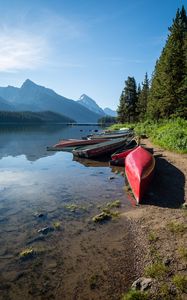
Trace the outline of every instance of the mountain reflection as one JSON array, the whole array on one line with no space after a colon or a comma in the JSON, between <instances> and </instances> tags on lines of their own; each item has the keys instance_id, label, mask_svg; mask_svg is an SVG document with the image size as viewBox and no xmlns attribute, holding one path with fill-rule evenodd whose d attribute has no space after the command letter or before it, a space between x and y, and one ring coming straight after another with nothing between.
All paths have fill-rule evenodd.
<instances>
[{"instance_id":1,"label":"mountain reflection","mask_svg":"<svg viewBox=\"0 0 187 300\"><path fill-rule=\"evenodd\" d=\"M96 126L77 126L59 125L25 126L4 126L0 125L0 160L4 157L9 156L16 157L14 156L24 155L30 161L35 161L43 157L54 155L56 152L47 151L46 148L47 146L51 146L58 142L61 139L76 138L80 138L89 134L94 130L99 128Z\"/></svg>"}]
</instances>

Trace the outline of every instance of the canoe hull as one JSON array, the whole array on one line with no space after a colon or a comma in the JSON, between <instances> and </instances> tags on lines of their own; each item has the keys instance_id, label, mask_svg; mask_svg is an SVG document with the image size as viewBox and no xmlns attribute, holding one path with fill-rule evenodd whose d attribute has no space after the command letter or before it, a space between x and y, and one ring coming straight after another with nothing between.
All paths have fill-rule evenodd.
<instances>
[{"instance_id":1,"label":"canoe hull","mask_svg":"<svg viewBox=\"0 0 187 300\"><path fill-rule=\"evenodd\" d=\"M65 150L68 148L72 149L76 147L79 147L89 145L93 145L99 143L101 143L108 140L106 139L102 139L88 140L72 139L68 139L66 140L62 140L57 144L51 147L48 147L47 150L52 150L56 151Z\"/></svg>"},{"instance_id":2,"label":"canoe hull","mask_svg":"<svg viewBox=\"0 0 187 300\"><path fill-rule=\"evenodd\" d=\"M149 187L154 173L155 164L155 160L152 154L140 146L139 146L126 157L125 170L126 176L135 198L138 204L139 203L140 203L145 193Z\"/></svg>"},{"instance_id":3,"label":"canoe hull","mask_svg":"<svg viewBox=\"0 0 187 300\"><path fill-rule=\"evenodd\" d=\"M124 145L125 145L126 141L126 139L120 138L121 139L117 139L101 143L97 144L98 145L93 145L86 147L81 148L73 150L73 153L75 156L88 158L97 157L110 154Z\"/></svg>"}]
</instances>

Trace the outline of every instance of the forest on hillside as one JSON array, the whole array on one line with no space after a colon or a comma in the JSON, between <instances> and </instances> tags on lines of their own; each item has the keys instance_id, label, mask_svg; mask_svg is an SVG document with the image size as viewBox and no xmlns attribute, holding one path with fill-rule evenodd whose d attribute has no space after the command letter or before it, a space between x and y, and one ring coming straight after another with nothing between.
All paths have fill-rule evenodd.
<instances>
[{"instance_id":1,"label":"forest on hillside","mask_svg":"<svg viewBox=\"0 0 187 300\"><path fill-rule=\"evenodd\" d=\"M118 109L118 122L122 123L129 122L142 122L146 120L159 121L157 120L176 118L178 117L187 119L187 18L184 6L182 8L177 10L175 18L172 25L169 28L169 33L164 47L159 58L156 62L152 77L149 81L147 72L142 85L138 84L138 87L134 77L128 77L126 81L120 97Z\"/></svg>"},{"instance_id":2,"label":"forest on hillside","mask_svg":"<svg viewBox=\"0 0 187 300\"><path fill-rule=\"evenodd\" d=\"M46 123L66 123L64 124L72 123L76 123L75 121L67 117L60 114L55 113L50 111L38 112L28 112L26 111L20 112L0 111L0 124L7 123L35 123L39 124Z\"/></svg>"}]
</instances>

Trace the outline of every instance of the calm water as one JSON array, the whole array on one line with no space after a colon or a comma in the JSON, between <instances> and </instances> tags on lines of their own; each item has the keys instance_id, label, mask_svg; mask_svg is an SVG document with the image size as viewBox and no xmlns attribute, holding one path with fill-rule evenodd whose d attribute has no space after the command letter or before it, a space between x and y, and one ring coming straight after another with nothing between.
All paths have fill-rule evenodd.
<instances>
[{"instance_id":1,"label":"calm water","mask_svg":"<svg viewBox=\"0 0 187 300\"><path fill-rule=\"evenodd\" d=\"M0 299L119 299L122 292L126 290L133 275L133 257L130 253L133 242L131 240L130 225L123 216L101 225L93 223L92 217L100 212L109 202L120 200L122 204L120 208L112 210L121 212L133 208L124 191L124 178L120 173L124 168L109 167L108 162L102 162L87 160L74 160L72 153L62 152L52 152L46 151L46 147L55 144L60 138L79 138L89 134L98 127L86 127L82 126L70 127L52 126L50 127L34 127L0 128ZM34 255L28 259L20 259L20 252L26 249L34 250ZM46 232L39 231L47 227Z\"/></svg>"}]
</instances>

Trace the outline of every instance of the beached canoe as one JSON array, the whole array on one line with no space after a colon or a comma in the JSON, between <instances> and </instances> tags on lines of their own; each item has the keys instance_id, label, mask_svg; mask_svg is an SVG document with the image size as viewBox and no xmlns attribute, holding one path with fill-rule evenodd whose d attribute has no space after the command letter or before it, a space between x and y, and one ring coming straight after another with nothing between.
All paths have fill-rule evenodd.
<instances>
[{"instance_id":1,"label":"beached canoe","mask_svg":"<svg viewBox=\"0 0 187 300\"><path fill-rule=\"evenodd\" d=\"M117 138L119 139L109 140L95 145L91 145L83 147L73 150L73 153L75 156L89 158L102 156L103 155L107 155L112 153L127 143L127 140L123 138Z\"/></svg>"},{"instance_id":2,"label":"beached canoe","mask_svg":"<svg viewBox=\"0 0 187 300\"><path fill-rule=\"evenodd\" d=\"M125 160L126 156L137 147L138 147L137 143L135 139L131 139L123 148L118 150L114 153L111 156L111 160L109 162L110 165L119 166L123 166L124 168Z\"/></svg>"},{"instance_id":3,"label":"beached canoe","mask_svg":"<svg viewBox=\"0 0 187 300\"><path fill-rule=\"evenodd\" d=\"M131 136L135 135L134 134L132 130L125 130L123 131L113 131L102 133L91 135L90 134L87 138L92 140L95 139L105 139L103 138L110 139L114 139L126 137Z\"/></svg>"},{"instance_id":4,"label":"beached canoe","mask_svg":"<svg viewBox=\"0 0 187 300\"><path fill-rule=\"evenodd\" d=\"M155 165L155 160L153 155L142 147L138 146L135 150L131 151L127 156L125 162L125 173L137 203L141 202L143 197L145 193L149 187L151 180L153 176Z\"/></svg>"},{"instance_id":5,"label":"beached canoe","mask_svg":"<svg viewBox=\"0 0 187 300\"><path fill-rule=\"evenodd\" d=\"M106 141L108 141L108 139L100 139L90 140L74 139L68 139L66 140L62 140L58 143L51 147L47 147L47 150L54 151L66 150L68 148L72 148L70 149L81 146L96 144L99 143Z\"/></svg>"}]
</instances>

